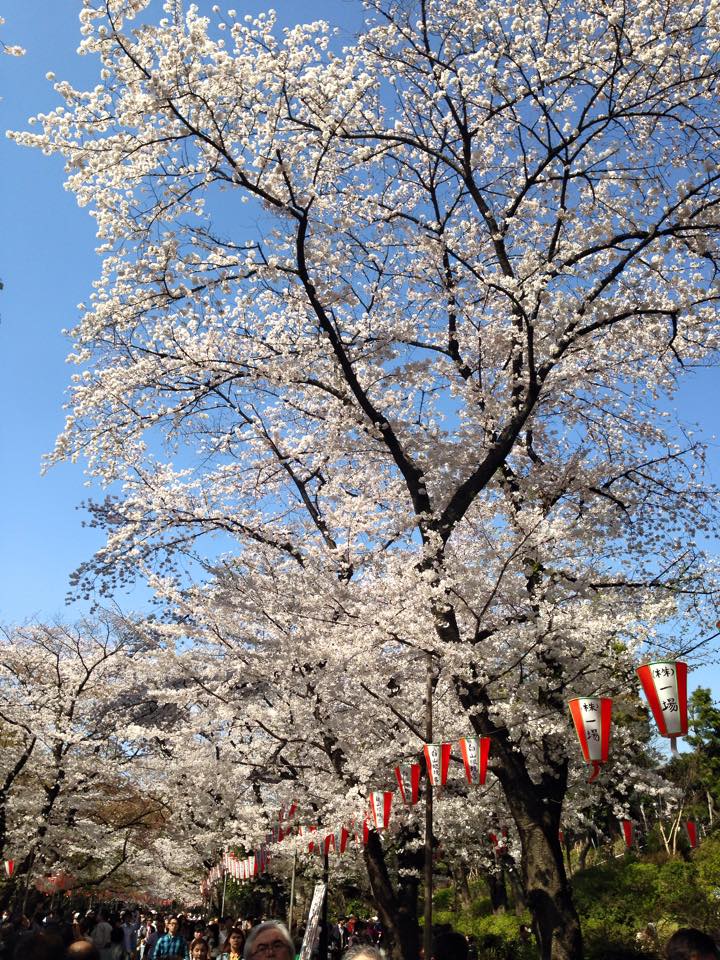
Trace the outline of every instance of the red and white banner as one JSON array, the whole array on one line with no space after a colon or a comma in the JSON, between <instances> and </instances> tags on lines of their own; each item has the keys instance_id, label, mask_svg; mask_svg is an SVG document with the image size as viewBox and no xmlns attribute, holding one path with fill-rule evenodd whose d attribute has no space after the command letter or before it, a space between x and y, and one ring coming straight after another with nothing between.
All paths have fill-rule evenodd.
<instances>
[{"instance_id":1,"label":"red and white banner","mask_svg":"<svg viewBox=\"0 0 720 960\"><path fill-rule=\"evenodd\" d=\"M585 761L594 768L588 782L593 782L599 774L601 765L607 761L609 753L612 699L604 697L579 697L569 701L570 710Z\"/></svg>"},{"instance_id":2,"label":"red and white banner","mask_svg":"<svg viewBox=\"0 0 720 960\"><path fill-rule=\"evenodd\" d=\"M687 700L687 664L680 661L658 661L641 666L636 670L661 736L670 738L672 753L677 753L677 737L686 735L688 731Z\"/></svg>"},{"instance_id":3,"label":"red and white banner","mask_svg":"<svg viewBox=\"0 0 720 960\"><path fill-rule=\"evenodd\" d=\"M14 860L5 860L4 863L6 875L10 878L13 876L15 864Z\"/></svg>"},{"instance_id":4,"label":"red and white banner","mask_svg":"<svg viewBox=\"0 0 720 960\"><path fill-rule=\"evenodd\" d=\"M316 832L317 828L315 825L306 826L301 824L298 828L299 837L308 837ZM312 853L315 847L315 843L313 839L308 839L308 852Z\"/></svg>"},{"instance_id":5,"label":"red and white banner","mask_svg":"<svg viewBox=\"0 0 720 960\"><path fill-rule=\"evenodd\" d=\"M390 819L393 794L392 791L377 791L371 793L369 797L370 810L373 822L374 828L379 831L388 828Z\"/></svg>"},{"instance_id":6,"label":"red and white banner","mask_svg":"<svg viewBox=\"0 0 720 960\"><path fill-rule=\"evenodd\" d=\"M634 829L632 821L628 819L622 819L622 826L625 844L628 849L632 847L634 836Z\"/></svg>"},{"instance_id":7,"label":"red and white banner","mask_svg":"<svg viewBox=\"0 0 720 960\"><path fill-rule=\"evenodd\" d=\"M397 780L402 800L406 805L413 805L418 803L419 799L419 788L421 769L421 764L417 763L410 764L400 764L394 768L395 775Z\"/></svg>"},{"instance_id":8,"label":"red and white banner","mask_svg":"<svg viewBox=\"0 0 720 960\"><path fill-rule=\"evenodd\" d=\"M349 832L344 826L341 829L336 831L334 835L334 849L336 854L341 855L346 851L349 836Z\"/></svg>"},{"instance_id":9,"label":"red and white banner","mask_svg":"<svg viewBox=\"0 0 720 960\"><path fill-rule=\"evenodd\" d=\"M430 783L433 787L440 787L446 784L452 747L452 743L444 743L440 744L424 744L424 751L428 776Z\"/></svg>"},{"instance_id":10,"label":"red and white banner","mask_svg":"<svg viewBox=\"0 0 720 960\"><path fill-rule=\"evenodd\" d=\"M694 850L697 846L697 826L695 822L689 819L686 823L686 829L690 846Z\"/></svg>"},{"instance_id":11,"label":"red and white banner","mask_svg":"<svg viewBox=\"0 0 720 960\"><path fill-rule=\"evenodd\" d=\"M470 785L483 785L486 781L488 759L491 739L487 737L460 738L459 743L465 769L466 779Z\"/></svg>"}]
</instances>

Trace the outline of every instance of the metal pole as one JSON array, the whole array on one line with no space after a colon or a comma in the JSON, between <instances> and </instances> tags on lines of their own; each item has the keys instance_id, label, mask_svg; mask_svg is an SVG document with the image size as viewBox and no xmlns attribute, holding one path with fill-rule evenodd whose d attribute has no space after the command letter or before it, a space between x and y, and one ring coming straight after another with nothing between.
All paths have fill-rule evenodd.
<instances>
[{"instance_id":1,"label":"metal pole","mask_svg":"<svg viewBox=\"0 0 720 960\"><path fill-rule=\"evenodd\" d=\"M297 861L297 850L294 851L291 879L290 898L288 913L288 929L292 936L293 920L293 914L295 894L296 869Z\"/></svg>"},{"instance_id":2,"label":"metal pole","mask_svg":"<svg viewBox=\"0 0 720 960\"><path fill-rule=\"evenodd\" d=\"M227 880L228 873L225 869L224 875L224 880L223 885L221 906L220 913L221 922L225 914L225 903Z\"/></svg>"},{"instance_id":3,"label":"metal pole","mask_svg":"<svg viewBox=\"0 0 720 960\"><path fill-rule=\"evenodd\" d=\"M327 848L325 846L323 862L323 881L325 885L325 892L322 907L319 947L318 956L319 960L328 960L328 948L329 944L328 929L328 905L329 883L329 857Z\"/></svg>"},{"instance_id":4,"label":"metal pole","mask_svg":"<svg viewBox=\"0 0 720 960\"><path fill-rule=\"evenodd\" d=\"M433 804L432 789L428 776L426 776L425 805L425 832L424 883L425 891L423 945L425 960L430 960L432 953L432 921L433 909L432 905L433 883ZM425 735L427 743L432 743L433 731L432 701L433 695L433 671L432 654L428 652L426 664L427 668L426 679L425 714Z\"/></svg>"}]
</instances>

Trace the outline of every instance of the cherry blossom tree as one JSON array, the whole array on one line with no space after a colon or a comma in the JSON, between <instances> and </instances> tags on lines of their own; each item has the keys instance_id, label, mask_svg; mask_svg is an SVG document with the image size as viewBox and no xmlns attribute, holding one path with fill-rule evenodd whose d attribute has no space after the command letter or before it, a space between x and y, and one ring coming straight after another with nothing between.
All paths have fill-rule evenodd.
<instances>
[{"instance_id":1,"label":"cherry blossom tree","mask_svg":"<svg viewBox=\"0 0 720 960\"><path fill-rule=\"evenodd\" d=\"M7 898L32 880L61 870L72 874L78 883L102 883L128 861L146 824L157 819L158 809L151 797L134 792L126 771L133 758L124 747L123 732L129 720L145 707L131 659L146 641L119 617L109 616L76 624L32 624L6 631L0 641L0 725L4 744L0 782L0 852L3 858L15 860L14 882L4 890Z\"/></svg>"},{"instance_id":2,"label":"cherry blossom tree","mask_svg":"<svg viewBox=\"0 0 720 960\"><path fill-rule=\"evenodd\" d=\"M38 119L41 131L12 134L19 142L67 157L68 185L97 220L103 272L74 332L76 373L68 419L52 459L79 458L113 491L91 510L108 532L106 544L77 575L81 591L143 574L170 606L177 628L243 639L272 694L251 716L284 745L332 727L327 753L367 732L355 704L318 718L314 698L288 696L318 683L329 706L352 668L382 717L417 715L419 669L429 656L452 718L493 740L494 767L519 837L524 885L543 957L578 957L582 945L558 839L561 811L573 778L565 701L571 693L631 693L634 659L652 644L679 653L714 620L715 579L697 540L717 523L702 475L702 444L669 422L666 400L684 369L717 357L719 7L714 2L668 6L649 0L633 11L617 1L507 6L488 0L372 0L367 30L343 49L323 22L279 32L272 14L244 20L189 8L184 22L159 14L152 0L87 0L82 11L83 52L101 59L100 83L90 92L55 83L63 105ZM376 753L357 783L378 771ZM293 656L271 656L280 639Z\"/></svg>"}]
</instances>

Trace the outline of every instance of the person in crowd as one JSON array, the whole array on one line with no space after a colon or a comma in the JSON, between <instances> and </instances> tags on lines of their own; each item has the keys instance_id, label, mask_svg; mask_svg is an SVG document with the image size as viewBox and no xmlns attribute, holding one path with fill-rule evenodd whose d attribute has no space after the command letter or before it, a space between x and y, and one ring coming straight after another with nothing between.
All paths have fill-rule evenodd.
<instances>
[{"instance_id":1,"label":"person in crowd","mask_svg":"<svg viewBox=\"0 0 720 960\"><path fill-rule=\"evenodd\" d=\"M14 960L58 960L65 955L61 938L54 934L33 931L25 934L20 938L15 948Z\"/></svg>"},{"instance_id":2,"label":"person in crowd","mask_svg":"<svg viewBox=\"0 0 720 960\"><path fill-rule=\"evenodd\" d=\"M80 939L71 944L67 949L65 956L67 960L100 960L100 953L91 941L87 939Z\"/></svg>"},{"instance_id":3,"label":"person in crowd","mask_svg":"<svg viewBox=\"0 0 720 960\"><path fill-rule=\"evenodd\" d=\"M100 954L102 960L109 960L109 950L111 941L112 925L107 921L102 913L98 913L93 926L91 928L90 938Z\"/></svg>"},{"instance_id":4,"label":"person in crowd","mask_svg":"<svg viewBox=\"0 0 720 960\"><path fill-rule=\"evenodd\" d=\"M681 928L672 935L666 945L665 954L667 960L720 960L720 954L714 939L707 934L695 928Z\"/></svg>"},{"instance_id":5,"label":"person in crowd","mask_svg":"<svg viewBox=\"0 0 720 960\"><path fill-rule=\"evenodd\" d=\"M468 944L466 938L461 934L450 929L443 929L433 934L432 943L432 960L467 960L468 954Z\"/></svg>"},{"instance_id":6,"label":"person in crowd","mask_svg":"<svg viewBox=\"0 0 720 960\"><path fill-rule=\"evenodd\" d=\"M205 936L205 929L204 925L200 923L196 923L193 930L192 938L189 944L189 950L192 957L192 948L197 942L202 941L207 944Z\"/></svg>"},{"instance_id":7,"label":"person in crowd","mask_svg":"<svg viewBox=\"0 0 720 960\"><path fill-rule=\"evenodd\" d=\"M147 921L142 929L142 935L139 939L139 954L140 960L150 960L155 945L160 936L165 932L163 918L159 917L154 921L151 917L147 917Z\"/></svg>"},{"instance_id":8,"label":"person in crowd","mask_svg":"<svg viewBox=\"0 0 720 960\"><path fill-rule=\"evenodd\" d=\"M219 922L215 917L207 926L204 938L207 940L211 957L218 957L221 945L225 938L221 938Z\"/></svg>"},{"instance_id":9,"label":"person in crowd","mask_svg":"<svg viewBox=\"0 0 720 960\"><path fill-rule=\"evenodd\" d=\"M292 939L285 925L278 921L271 920L262 922L252 928L247 937L243 952L243 960L264 960L271 957L275 960L288 960L294 956Z\"/></svg>"},{"instance_id":10,"label":"person in crowd","mask_svg":"<svg viewBox=\"0 0 720 960\"><path fill-rule=\"evenodd\" d=\"M125 911L121 916L124 939L124 949L128 960L135 960L137 948L137 938L139 925L135 920L131 911Z\"/></svg>"},{"instance_id":11,"label":"person in crowd","mask_svg":"<svg viewBox=\"0 0 720 960\"><path fill-rule=\"evenodd\" d=\"M225 942L222 946L219 956L219 960L241 960L245 942L245 935L240 927L236 927L231 930Z\"/></svg>"},{"instance_id":12,"label":"person in crowd","mask_svg":"<svg viewBox=\"0 0 720 960\"><path fill-rule=\"evenodd\" d=\"M190 953L190 960L209 960L210 957L208 944L204 939L197 939L192 942Z\"/></svg>"},{"instance_id":13,"label":"person in crowd","mask_svg":"<svg viewBox=\"0 0 720 960\"><path fill-rule=\"evenodd\" d=\"M127 956L125 950L125 938L123 928L117 916L112 925L110 940L110 945L107 954L108 960L127 960Z\"/></svg>"},{"instance_id":14,"label":"person in crowd","mask_svg":"<svg viewBox=\"0 0 720 960\"><path fill-rule=\"evenodd\" d=\"M369 944L361 944L351 947L343 956L343 960L383 960L383 955L377 947Z\"/></svg>"},{"instance_id":15,"label":"person in crowd","mask_svg":"<svg viewBox=\"0 0 720 960\"><path fill-rule=\"evenodd\" d=\"M152 960L189 960L189 953L187 943L183 937L178 933L179 923L177 916L167 918L166 924L166 933L159 937L153 949Z\"/></svg>"}]
</instances>

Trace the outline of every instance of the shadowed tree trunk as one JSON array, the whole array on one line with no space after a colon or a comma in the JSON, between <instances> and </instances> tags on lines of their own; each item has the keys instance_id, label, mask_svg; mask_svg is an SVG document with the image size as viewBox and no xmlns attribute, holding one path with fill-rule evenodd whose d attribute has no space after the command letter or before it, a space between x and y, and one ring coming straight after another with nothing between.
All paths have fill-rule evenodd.
<instances>
[{"instance_id":1,"label":"shadowed tree trunk","mask_svg":"<svg viewBox=\"0 0 720 960\"><path fill-rule=\"evenodd\" d=\"M384 931L384 944L390 960L418 960L420 945L418 919L418 893L420 872L422 868L422 852L401 850L399 854L399 864L402 869L398 890L394 889L388 870L379 834L371 829L364 851L364 857L373 896Z\"/></svg>"}]
</instances>

